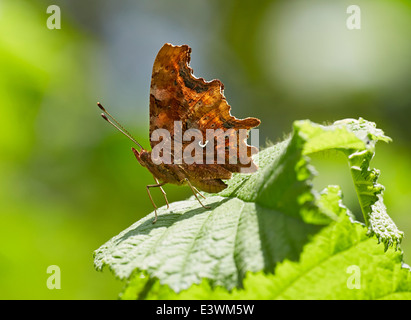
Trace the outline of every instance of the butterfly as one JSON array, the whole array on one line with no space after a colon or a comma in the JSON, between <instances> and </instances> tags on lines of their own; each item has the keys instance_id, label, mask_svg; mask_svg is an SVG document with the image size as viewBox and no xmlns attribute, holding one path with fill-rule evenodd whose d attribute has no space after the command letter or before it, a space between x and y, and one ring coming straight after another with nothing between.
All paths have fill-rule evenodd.
<instances>
[{"instance_id":1,"label":"butterfly","mask_svg":"<svg viewBox=\"0 0 411 320\"><path fill-rule=\"evenodd\" d=\"M150 123L150 139L151 151L145 150L132 136L101 104L97 103L102 112L102 117L130 139L138 146L139 150L132 148L133 153L140 164L148 169L154 177L155 184L146 185L146 189L155 211L154 224L157 220L157 208L150 193L150 188L159 188L164 196L168 209L169 205L163 186L168 183L179 185L189 185L197 201L206 209L210 209L202 203L198 196L204 197L199 190L211 193L217 193L228 187L224 181L230 179L235 172L253 172L258 169L251 157L258 152L257 148L247 144L248 131L260 124L260 120L256 118L237 119L229 113L231 108L223 93L224 87L220 80L206 81L202 78L197 78L193 75L193 71L189 65L191 49L188 45L175 46L166 42L160 50L155 59L152 72L149 109ZM158 162L159 158L169 160ZM186 137L189 132L191 137Z\"/></svg>"}]
</instances>

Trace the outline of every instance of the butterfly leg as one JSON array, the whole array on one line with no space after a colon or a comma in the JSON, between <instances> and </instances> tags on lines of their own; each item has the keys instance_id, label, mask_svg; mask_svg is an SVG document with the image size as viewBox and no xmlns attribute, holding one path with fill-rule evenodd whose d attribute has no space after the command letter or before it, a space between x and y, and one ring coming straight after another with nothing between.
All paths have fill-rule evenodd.
<instances>
[{"instance_id":1,"label":"butterfly leg","mask_svg":"<svg viewBox=\"0 0 411 320\"><path fill-rule=\"evenodd\" d=\"M194 191L198 194L203 198L206 199L206 197L199 192L197 188L193 186Z\"/></svg>"},{"instance_id":2,"label":"butterfly leg","mask_svg":"<svg viewBox=\"0 0 411 320\"><path fill-rule=\"evenodd\" d=\"M162 187L163 186L159 186L160 189L163 194L164 197L167 205L167 209L169 209L169 203L167 198L166 193ZM154 178L157 184L160 184L157 178Z\"/></svg>"},{"instance_id":3,"label":"butterfly leg","mask_svg":"<svg viewBox=\"0 0 411 320\"><path fill-rule=\"evenodd\" d=\"M146 187L147 191L150 199L153 205L155 212L155 217L153 222L152 222L153 224L156 223L157 219L157 207L154 202L150 193L149 188L156 187L160 187L160 188L165 184L167 183L156 183L158 184L148 185Z\"/></svg>"},{"instance_id":4,"label":"butterfly leg","mask_svg":"<svg viewBox=\"0 0 411 320\"><path fill-rule=\"evenodd\" d=\"M198 201L205 209L209 209L211 208L210 206L206 206L201 202L197 196L197 193L199 193L197 189L193 186L192 185L190 181L189 182L188 178L185 178L186 181L190 187L194 195ZM204 195L203 197L205 198Z\"/></svg>"}]
</instances>

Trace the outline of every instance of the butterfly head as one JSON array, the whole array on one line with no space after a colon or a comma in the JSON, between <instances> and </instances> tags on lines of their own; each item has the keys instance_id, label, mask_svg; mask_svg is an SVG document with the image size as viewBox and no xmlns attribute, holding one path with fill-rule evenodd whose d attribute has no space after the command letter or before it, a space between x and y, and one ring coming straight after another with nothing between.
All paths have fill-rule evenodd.
<instances>
[{"instance_id":1,"label":"butterfly head","mask_svg":"<svg viewBox=\"0 0 411 320\"><path fill-rule=\"evenodd\" d=\"M133 147L131 148L136 158L141 165L147 167L147 165L150 161L151 160L150 153L147 151L143 149L142 149L139 151Z\"/></svg>"}]
</instances>

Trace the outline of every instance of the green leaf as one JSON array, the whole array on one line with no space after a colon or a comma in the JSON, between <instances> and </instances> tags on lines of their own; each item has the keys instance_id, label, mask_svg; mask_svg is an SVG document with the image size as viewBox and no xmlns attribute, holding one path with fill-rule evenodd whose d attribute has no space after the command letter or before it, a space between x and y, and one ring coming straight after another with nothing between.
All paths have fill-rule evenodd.
<instances>
[{"instance_id":1,"label":"green leaf","mask_svg":"<svg viewBox=\"0 0 411 320\"><path fill-rule=\"evenodd\" d=\"M384 187L377 181L380 174L379 170L375 169L370 169L370 162L374 156L375 152L375 145L377 141L391 142L390 138L384 135L383 131L376 128L375 123L369 122L361 118L358 120L350 119L336 122L336 125L345 125L361 139L365 142L366 148L362 150L346 152L348 156L351 172L356 190L364 217L370 235L376 235L379 242L383 241L386 251L389 246L393 244L397 247L400 243L403 237L403 232L399 231L395 224L387 213L386 208L383 202L383 195Z\"/></svg>"},{"instance_id":2,"label":"green leaf","mask_svg":"<svg viewBox=\"0 0 411 320\"><path fill-rule=\"evenodd\" d=\"M348 215L342 215L338 221L332 223L319 232L305 247L298 262L286 260L278 264L274 274L267 274L263 272L253 273L248 273L244 280L244 288L234 289L231 293L220 287L215 288L205 281L198 285L194 285L189 289L177 294L168 287L159 285L158 281L151 284L151 290L144 298L149 299L248 299L252 300L261 299L331 299L335 300L350 299L402 299L407 300L411 298L411 280L410 268L402 263L402 252L390 248L387 252L382 245L377 243L376 238L370 238L367 234L367 229L359 223L352 223ZM130 285L123 294L122 299L133 299L136 280L131 280Z\"/></svg>"},{"instance_id":3,"label":"green leaf","mask_svg":"<svg viewBox=\"0 0 411 320\"><path fill-rule=\"evenodd\" d=\"M376 234L378 239L388 245L393 244L398 245L403 235L388 216L382 202L382 190L376 181L376 176L369 174L368 164L372 157L376 140L389 140L371 123L361 119L341 121L329 126L318 125L307 120L294 122L292 137L260 152L255 160L259 163L259 171L251 175L236 175L228 182L228 188L216 195L208 195L204 203L212 207L205 211L195 199L172 203L169 210L163 207L158 210L159 216L157 223L152 225L153 213L135 223L95 251L95 267L100 270L107 265L120 279L130 279L124 293L124 298L143 298L149 296L156 285L166 285L176 292L187 289L207 278L207 284L213 288L220 286L226 290L243 287L244 276L249 272L272 273L282 261L298 261L302 256L302 250L322 228L348 215L349 211L342 205L340 190L335 186L328 187L321 193L313 189L312 180L315 172L309 161L309 154L334 149L339 150L346 154L351 168L359 164L360 172L352 175L370 234ZM363 185L368 186L367 193L358 192ZM347 234L348 242L353 235ZM153 278L159 279L158 284Z\"/></svg>"}]
</instances>

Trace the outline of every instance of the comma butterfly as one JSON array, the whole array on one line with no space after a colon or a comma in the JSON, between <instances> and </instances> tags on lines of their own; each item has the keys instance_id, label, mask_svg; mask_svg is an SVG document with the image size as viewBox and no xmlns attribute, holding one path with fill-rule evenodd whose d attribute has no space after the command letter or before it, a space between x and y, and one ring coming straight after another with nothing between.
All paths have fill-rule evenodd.
<instances>
[{"instance_id":1,"label":"comma butterfly","mask_svg":"<svg viewBox=\"0 0 411 320\"><path fill-rule=\"evenodd\" d=\"M157 220L157 208L150 194L150 188L159 187L169 208L169 204L162 186L168 183L179 185L188 185L199 202L204 208L210 208L202 204L197 194L205 198L197 189L214 194L228 187L223 181L231 178L233 172L253 172L258 169L250 156L258 152L257 148L248 145L246 141L248 136L247 132L260 124L260 120L256 118L237 119L230 114L230 107L223 93L223 84L218 80L206 81L202 78L196 78L189 66L191 49L188 45L176 46L166 43L160 50L154 62L152 76L150 94L150 142L152 151L147 151L106 110L99 102L98 105L103 112L102 117L133 141L141 150L131 149L140 164L148 169L152 174L156 183L146 186L148 194L155 210L154 224Z\"/></svg>"}]
</instances>

